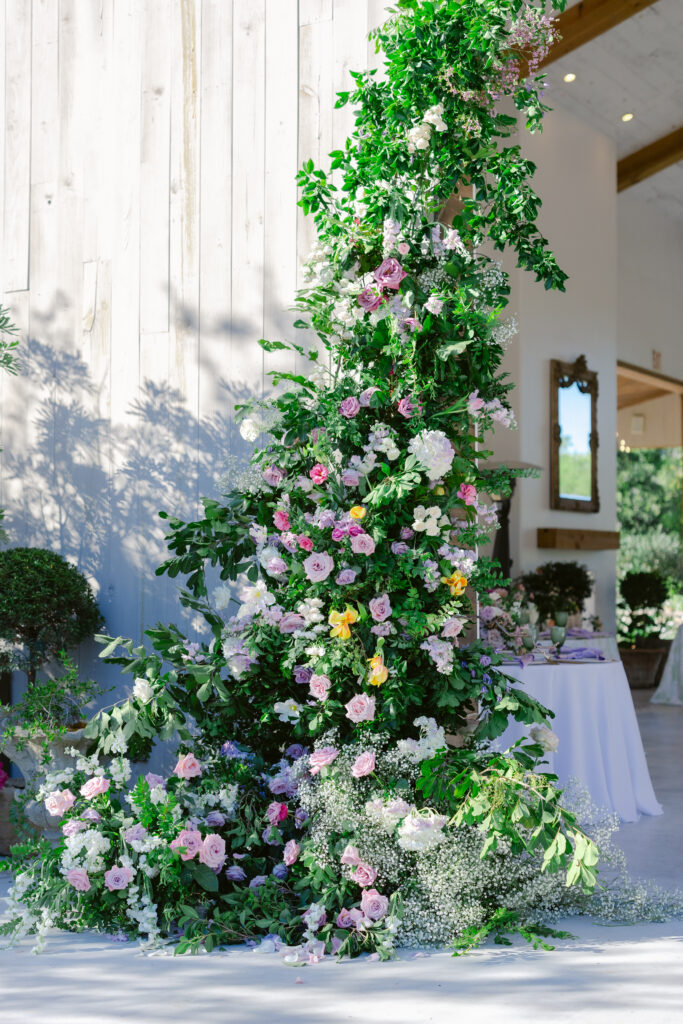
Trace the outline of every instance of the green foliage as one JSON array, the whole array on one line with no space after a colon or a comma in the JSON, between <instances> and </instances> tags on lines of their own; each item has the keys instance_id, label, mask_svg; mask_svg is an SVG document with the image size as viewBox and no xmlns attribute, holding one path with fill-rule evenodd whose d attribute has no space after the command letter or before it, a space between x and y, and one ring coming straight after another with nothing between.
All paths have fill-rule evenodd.
<instances>
[{"instance_id":1,"label":"green foliage","mask_svg":"<svg viewBox=\"0 0 683 1024\"><path fill-rule=\"evenodd\" d=\"M44 746L45 760L49 758L49 744L55 738L66 733L69 729L84 724L84 707L105 691L93 680L80 680L77 667L64 651L60 651L59 658L65 672L56 678L33 683L19 700L10 706L1 709L4 729L1 739L11 740L21 749L29 738L40 735L45 738Z\"/></svg>"},{"instance_id":2,"label":"green foliage","mask_svg":"<svg viewBox=\"0 0 683 1024\"><path fill-rule=\"evenodd\" d=\"M520 579L525 589L528 600L533 602L538 609L541 620L550 619L555 611L565 611L571 614L582 611L586 600L593 591L593 581L586 567L574 561L565 562L545 562L534 571L522 575Z\"/></svg>"},{"instance_id":3,"label":"green foliage","mask_svg":"<svg viewBox=\"0 0 683 1024\"><path fill-rule=\"evenodd\" d=\"M683 451L679 448L661 449L635 449L617 452L617 483L619 524L623 535L645 535L657 530L681 538L681 503L683 496Z\"/></svg>"},{"instance_id":4,"label":"green foliage","mask_svg":"<svg viewBox=\"0 0 683 1024\"><path fill-rule=\"evenodd\" d=\"M12 319L8 309L0 305L0 369L15 376L19 371L19 364L16 352L19 345L18 330Z\"/></svg>"},{"instance_id":5,"label":"green foliage","mask_svg":"<svg viewBox=\"0 0 683 1024\"><path fill-rule=\"evenodd\" d=\"M26 672L31 685L35 682L38 668L62 650L71 648L93 635L103 622L89 583L81 573L63 557L49 550L18 547L0 552L0 637L25 650L14 658L16 665Z\"/></svg>"},{"instance_id":6,"label":"green foliage","mask_svg":"<svg viewBox=\"0 0 683 1024\"><path fill-rule=\"evenodd\" d=\"M665 624L662 610L668 596L668 590L665 579L658 573L654 572L628 572L619 585L622 601L619 606L622 613L619 619L619 635L626 643L641 646L649 641L658 639Z\"/></svg>"}]
</instances>

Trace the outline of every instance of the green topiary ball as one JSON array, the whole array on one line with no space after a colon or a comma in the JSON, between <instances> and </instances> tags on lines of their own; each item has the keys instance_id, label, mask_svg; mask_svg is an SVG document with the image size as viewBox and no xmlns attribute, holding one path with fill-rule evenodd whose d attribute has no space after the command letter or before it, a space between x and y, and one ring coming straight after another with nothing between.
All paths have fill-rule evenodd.
<instances>
[{"instance_id":1,"label":"green topiary ball","mask_svg":"<svg viewBox=\"0 0 683 1024\"><path fill-rule=\"evenodd\" d=\"M665 579L662 575L656 572L628 572L620 584L620 592L625 604L632 610L644 608L661 609L668 598L668 591Z\"/></svg>"},{"instance_id":2,"label":"green topiary ball","mask_svg":"<svg viewBox=\"0 0 683 1024\"><path fill-rule=\"evenodd\" d=\"M63 650L72 648L98 631L104 622L89 583L78 569L57 553L44 549L19 547L0 551L0 638L22 646L28 651L21 663L31 683L35 682L37 672L40 666Z\"/></svg>"}]
</instances>

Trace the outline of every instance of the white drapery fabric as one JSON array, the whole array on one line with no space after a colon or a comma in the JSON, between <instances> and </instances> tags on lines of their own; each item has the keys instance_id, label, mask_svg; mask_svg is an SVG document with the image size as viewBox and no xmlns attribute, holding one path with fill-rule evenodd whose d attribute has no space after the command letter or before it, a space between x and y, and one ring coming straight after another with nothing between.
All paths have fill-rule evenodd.
<instances>
[{"instance_id":1,"label":"white drapery fabric","mask_svg":"<svg viewBox=\"0 0 683 1024\"><path fill-rule=\"evenodd\" d=\"M559 739L558 751L547 754L548 769L557 775L561 785L573 777L583 781L596 805L614 811L623 822L637 821L641 814L656 815L663 813L653 791L630 690L622 663L618 661L586 664L533 664L526 667L505 666L504 670L524 684L526 691L556 714L550 724ZM505 748L528 733L529 727L512 723L498 742Z\"/></svg>"},{"instance_id":2,"label":"white drapery fabric","mask_svg":"<svg viewBox=\"0 0 683 1024\"><path fill-rule=\"evenodd\" d=\"M651 703L656 703L676 705L683 705L683 625L678 629L670 649L659 686L651 698Z\"/></svg>"}]
</instances>

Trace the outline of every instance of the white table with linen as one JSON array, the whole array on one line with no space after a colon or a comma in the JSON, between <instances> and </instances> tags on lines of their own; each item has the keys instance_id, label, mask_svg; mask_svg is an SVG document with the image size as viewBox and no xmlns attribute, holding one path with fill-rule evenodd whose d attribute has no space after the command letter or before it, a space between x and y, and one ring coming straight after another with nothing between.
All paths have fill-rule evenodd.
<instances>
[{"instance_id":1,"label":"white table with linen","mask_svg":"<svg viewBox=\"0 0 683 1024\"><path fill-rule=\"evenodd\" d=\"M547 753L548 770L557 775L561 785L573 777L584 783L596 805L614 811L624 823L636 821L641 814L657 815L662 813L651 782L630 690L621 660L597 662L534 663L524 667L505 665L500 669L524 684L524 690L556 714L548 723L559 739L558 751ZM513 721L499 741L503 750L529 732L529 727Z\"/></svg>"},{"instance_id":2,"label":"white table with linen","mask_svg":"<svg viewBox=\"0 0 683 1024\"><path fill-rule=\"evenodd\" d=\"M591 633L587 631L569 630L565 641L562 647L563 650L577 650L583 648L598 650L604 655L606 660L620 660L617 638L615 634L605 633ZM539 646L548 648L551 644L548 633L544 631L539 638Z\"/></svg>"},{"instance_id":3,"label":"white table with linen","mask_svg":"<svg viewBox=\"0 0 683 1024\"><path fill-rule=\"evenodd\" d=\"M657 703L675 705L683 705L683 625L677 631L669 652L659 685L651 699L651 703Z\"/></svg>"}]
</instances>

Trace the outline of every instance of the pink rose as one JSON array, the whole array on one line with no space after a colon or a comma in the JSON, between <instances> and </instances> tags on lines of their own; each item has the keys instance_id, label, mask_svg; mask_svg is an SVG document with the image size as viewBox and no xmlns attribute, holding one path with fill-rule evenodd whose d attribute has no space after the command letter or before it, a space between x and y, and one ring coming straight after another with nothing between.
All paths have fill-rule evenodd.
<instances>
[{"instance_id":1,"label":"pink rose","mask_svg":"<svg viewBox=\"0 0 683 1024\"><path fill-rule=\"evenodd\" d=\"M408 243L404 242L400 242L397 247L399 254L404 255L404 256L408 254L410 250Z\"/></svg>"},{"instance_id":2,"label":"pink rose","mask_svg":"<svg viewBox=\"0 0 683 1024\"><path fill-rule=\"evenodd\" d=\"M351 522L348 527L348 535L353 538L360 535L365 533L365 530L357 522Z\"/></svg>"},{"instance_id":3,"label":"pink rose","mask_svg":"<svg viewBox=\"0 0 683 1024\"><path fill-rule=\"evenodd\" d=\"M69 789L61 791L52 791L44 801L44 804L49 814L56 817L62 817L73 805L76 799Z\"/></svg>"},{"instance_id":4,"label":"pink rose","mask_svg":"<svg viewBox=\"0 0 683 1024\"><path fill-rule=\"evenodd\" d=\"M343 540L348 534L347 530L339 527L335 527L332 531L331 535L331 539L336 542Z\"/></svg>"},{"instance_id":5,"label":"pink rose","mask_svg":"<svg viewBox=\"0 0 683 1024\"><path fill-rule=\"evenodd\" d=\"M416 316L405 318L404 323L410 327L415 332L420 332L423 330L423 326Z\"/></svg>"},{"instance_id":6,"label":"pink rose","mask_svg":"<svg viewBox=\"0 0 683 1024\"><path fill-rule=\"evenodd\" d=\"M359 485L360 479L358 472L351 469L345 469L341 475L341 480L345 487L356 487Z\"/></svg>"},{"instance_id":7,"label":"pink rose","mask_svg":"<svg viewBox=\"0 0 683 1024\"><path fill-rule=\"evenodd\" d=\"M185 852L181 854L181 859L185 861L192 859L198 854L202 846L202 837L200 832L196 830L183 829L175 839L170 842L170 849L175 850L182 847L185 848Z\"/></svg>"},{"instance_id":8,"label":"pink rose","mask_svg":"<svg viewBox=\"0 0 683 1024\"><path fill-rule=\"evenodd\" d=\"M371 751L364 752L355 760L351 770L352 774L355 778L362 778L372 773L375 768L375 753Z\"/></svg>"},{"instance_id":9,"label":"pink rose","mask_svg":"<svg viewBox=\"0 0 683 1024\"><path fill-rule=\"evenodd\" d=\"M377 876L377 871L369 865L361 861L356 867L351 876L354 882L362 887L366 887L370 886L374 883Z\"/></svg>"},{"instance_id":10,"label":"pink rose","mask_svg":"<svg viewBox=\"0 0 683 1024\"><path fill-rule=\"evenodd\" d=\"M326 467L321 464L315 464L309 472L309 475L314 484L319 485L324 484L328 477L328 471Z\"/></svg>"},{"instance_id":11,"label":"pink rose","mask_svg":"<svg viewBox=\"0 0 683 1024\"><path fill-rule=\"evenodd\" d=\"M412 398L407 397L400 400L397 407L398 412L407 419L411 419L413 415L417 414L421 415L423 407L421 403L413 403Z\"/></svg>"},{"instance_id":12,"label":"pink rose","mask_svg":"<svg viewBox=\"0 0 683 1024\"><path fill-rule=\"evenodd\" d=\"M476 417L484 406L485 404L484 400L478 395L478 391L476 390L470 394L468 400L468 410L469 414Z\"/></svg>"},{"instance_id":13,"label":"pink rose","mask_svg":"<svg viewBox=\"0 0 683 1024\"><path fill-rule=\"evenodd\" d=\"M196 757L193 753L187 753L179 758L176 766L173 770L177 777L183 779L189 779L202 775L202 769Z\"/></svg>"},{"instance_id":14,"label":"pink rose","mask_svg":"<svg viewBox=\"0 0 683 1024\"><path fill-rule=\"evenodd\" d=\"M91 886L90 880L86 870L82 868L72 868L65 873L65 878L77 891L86 892L90 890Z\"/></svg>"},{"instance_id":15,"label":"pink rose","mask_svg":"<svg viewBox=\"0 0 683 1024\"><path fill-rule=\"evenodd\" d=\"M475 504L477 499L477 491L475 486L470 484L462 483L459 488L458 493L458 497L465 502L466 505L470 506Z\"/></svg>"},{"instance_id":16,"label":"pink rose","mask_svg":"<svg viewBox=\"0 0 683 1024\"><path fill-rule=\"evenodd\" d=\"M343 400L340 404L339 410L342 416L349 419L354 418L360 410L361 406L359 400L354 396L349 396Z\"/></svg>"},{"instance_id":17,"label":"pink rose","mask_svg":"<svg viewBox=\"0 0 683 1024\"><path fill-rule=\"evenodd\" d=\"M407 275L396 258L391 257L382 261L379 267L375 270L373 275L380 288L389 288L395 290L399 288L401 282Z\"/></svg>"},{"instance_id":18,"label":"pink rose","mask_svg":"<svg viewBox=\"0 0 683 1024\"><path fill-rule=\"evenodd\" d=\"M265 568L269 575L275 575L273 576L283 575L287 570L287 564L280 556L274 556L268 560Z\"/></svg>"},{"instance_id":19,"label":"pink rose","mask_svg":"<svg viewBox=\"0 0 683 1024\"><path fill-rule=\"evenodd\" d=\"M114 865L110 870L104 873L104 881L107 888L111 891L121 890L126 888L134 877L134 872L130 867Z\"/></svg>"},{"instance_id":20,"label":"pink rose","mask_svg":"<svg viewBox=\"0 0 683 1024\"><path fill-rule=\"evenodd\" d=\"M72 837L84 830L88 826L82 821L73 819L66 822L62 827L62 834L67 837Z\"/></svg>"},{"instance_id":21,"label":"pink rose","mask_svg":"<svg viewBox=\"0 0 683 1024\"><path fill-rule=\"evenodd\" d=\"M298 859L300 852L300 846L293 838L285 844L283 852L283 860L286 866L292 866Z\"/></svg>"},{"instance_id":22,"label":"pink rose","mask_svg":"<svg viewBox=\"0 0 683 1024\"><path fill-rule=\"evenodd\" d=\"M281 534L280 539L281 544L291 553L296 552L298 547L296 537L292 532L286 531Z\"/></svg>"},{"instance_id":23,"label":"pink rose","mask_svg":"<svg viewBox=\"0 0 683 1024\"><path fill-rule=\"evenodd\" d=\"M455 617L451 617L444 622L441 635L446 638L456 638L462 631L466 621Z\"/></svg>"},{"instance_id":24,"label":"pink rose","mask_svg":"<svg viewBox=\"0 0 683 1024\"><path fill-rule=\"evenodd\" d=\"M371 555L375 550L375 541L367 534L364 533L351 537L351 549L356 554Z\"/></svg>"},{"instance_id":25,"label":"pink rose","mask_svg":"<svg viewBox=\"0 0 683 1024\"><path fill-rule=\"evenodd\" d=\"M366 917L374 921L377 921L386 915L388 908L388 898L379 894L376 889L365 889L362 894L361 899L361 908Z\"/></svg>"},{"instance_id":26,"label":"pink rose","mask_svg":"<svg viewBox=\"0 0 683 1024\"><path fill-rule=\"evenodd\" d=\"M380 622L384 621L392 615L392 609L388 595L385 593L374 598L369 601L369 609L372 617L375 621Z\"/></svg>"},{"instance_id":27,"label":"pink rose","mask_svg":"<svg viewBox=\"0 0 683 1024\"><path fill-rule=\"evenodd\" d=\"M225 845L225 840L220 836L216 834L208 834L203 840L199 854L199 861L214 871L222 867L226 858Z\"/></svg>"},{"instance_id":28,"label":"pink rose","mask_svg":"<svg viewBox=\"0 0 683 1024\"><path fill-rule=\"evenodd\" d=\"M301 549L307 552L312 552L314 544L312 539L305 535L302 534L297 536L297 543Z\"/></svg>"},{"instance_id":29,"label":"pink rose","mask_svg":"<svg viewBox=\"0 0 683 1024\"><path fill-rule=\"evenodd\" d=\"M375 697L363 693L359 693L354 696L345 706L347 712L346 717L355 723L374 720L375 714Z\"/></svg>"},{"instance_id":30,"label":"pink rose","mask_svg":"<svg viewBox=\"0 0 683 1024\"><path fill-rule=\"evenodd\" d=\"M80 789L80 794L87 799L91 799L106 792L110 787L110 781L102 776L95 776L87 781Z\"/></svg>"},{"instance_id":31,"label":"pink rose","mask_svg":"<svg viewBox=\"0 0 683 1024\"><path fill-rule=\"evenodd\" d=\"M331 680L325 675L318 675L314 674L310 680L309 687L309 691L312 696L319 700L326 700L331 686Z\"/></svg>"},{"instance_id":32,"label":"pink rose","mask_svg":"<svg viewBox=\"0 0 683 1024\"><path fill-rule=\"evenodd\" d=\"M314 553L304 560L303 565L307 578L312 582L317 583L324 581L330 574L334 567L334 560L328 553Z\"/></svg>"},{"instance_id":33,"label":"pink rose","mask_svg":"<svg viewBox=\"0 0 683 1024\"><path fill-rule=\"evenodd\" d=\"M274 487L279 486L285 478L286 475L284 471L278 467L268 466L263 472L263 477L266 483Z\"/></svg>"},{"instance_id":34,"label":"pink rose","mask_svg":"<svg viewBox=\"0 0 683 1024\"><path fill-rule=\"evenodd\" d=\"M288 809L287 804L278 802L272 802L268 807L266 813L271 826L277 826L281 821L285 820L288 814Z\"/></svg>"},{"instance_id":35,"label":"pink rose","mask_svg":"<svg viewBox=\"0 0 683 1024\"><path fill-rule=\"evenodd\" d=\"M290 634L305 627L306 622L302 614L292 612L288 612L283 615L278 624L278 628L281 634Z\"/></svg>"},{"instance_id":36,"label":"pink rose","mask_svg":"<svg viewBox=\"0 0 683 1024\"><path fill-rule=\"evenodd\" d=\"M333 747L323 747L313 752L309 757L310 773L313 775L318 774L322 768L331 764L338 757L339 750Z\"/></svg>"},{"instance_id":37,"label":"pink rose","mask_svg":"<svg viewBox=\"0 0 683 1024\"><path fill-rule=\"evenodd\" d=\"M290 523L288 513L283 510L276 510L273 516L273 521L276 529L280 531L286 531L290 529Z\"/></svg>"},{"instance_id":38,"label":"pink rose","mask_svg":"<svg viewBox=\"0 0 683 1024\"><path fill-rule=\"evenodd\" d=\"M371 285L362 291L357 298L358 304L367 312L373 312L380 306L384 298L382 293L375 285Z\"/></svg>"},{"instance_id":39,"label":"pink rose","mask_svg":"<svg viewBox=\"0 0 683 1024\"><path fill-rule=\"evenodd\" d=\"M360 395L359 400L361 407L370 407L370 405L373 394L379 391L379 387L375 386L371 386L363 391Z\"/></svg>"},{"instance_id":40,"label":"pink rose","mask_svg":"<svg viewBox=\"0 0 683 1024\"><path fill-rule=\"evenodd\" d=\"M347 910L346 908L343 908L338 915L336 923L339 928L349 929L355 927L356 923L356 919L352 911Z\"/></svg>"},{"instance_id":41,"label":"pink rose","mask_svg":"<svg viewBox=\"0 0 683 1024\"><path fill-rule=\"evenodd\" d=\"M347 845L342 853L340 860L341 863L353 866L358 865L361 861L358 849L352 845Z\"/></svg>"}]
</instances>

